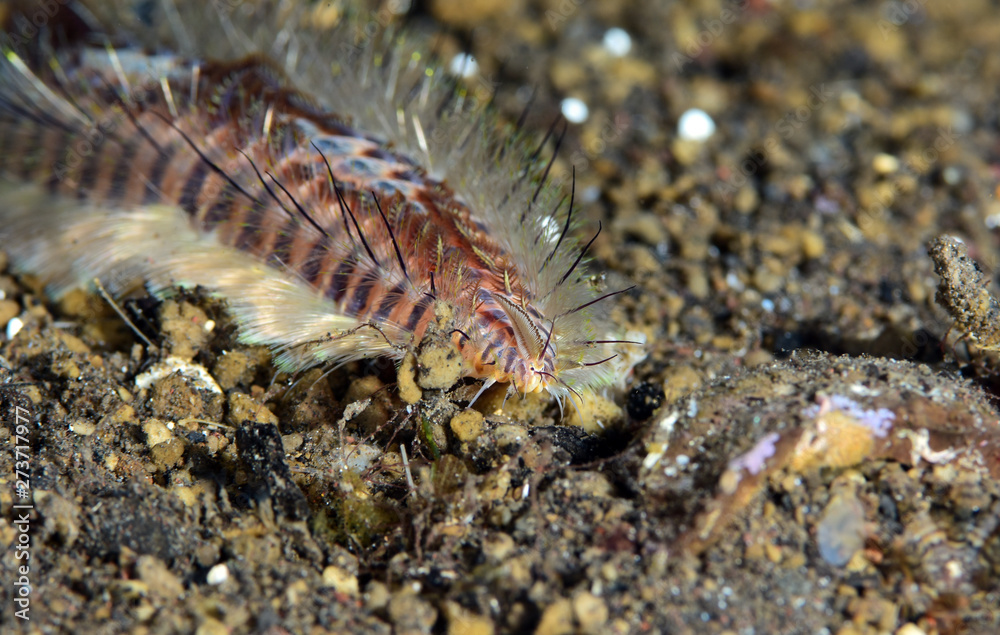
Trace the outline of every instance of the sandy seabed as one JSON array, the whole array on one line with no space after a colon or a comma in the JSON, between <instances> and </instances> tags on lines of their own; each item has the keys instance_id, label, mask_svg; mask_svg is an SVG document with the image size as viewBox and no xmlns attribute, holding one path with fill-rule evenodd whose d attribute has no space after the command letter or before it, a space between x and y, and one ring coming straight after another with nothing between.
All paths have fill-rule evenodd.
<instances>
[{"instance_id":1,"label":"sandy seabed","mask_svg":"<svg viewBox=\"0 0 1000 635\"><path fill-rule=\"evenodd\" d=\"M955 319L934 300L939 281L926 244L944 233L962 238L986 285L994 282L998 259L1000 152L996 89L1000 79L1000 10L981 1L860 3L743 1L730 3L471 2L435 0L413 17L444 58L470 49L480 66L469 93L492 98L503 119L515 121L534 92L524 125L542 136L568 96L588 104L587 121L570 126L550 175L568 186L573 167L584 232L602 221L591 265L610 289L638 285L613 308L615 322L648 339L647 357L636 365L625 388L562 421L555 405L543 399L509 402L500 416L496 394L466 409L471 387L421 390L414 406L401 401L399 386L434 386L432 350L400 378L391 364L353 364L322 378L316 369L299 378L275 377L267 352L238 344L224 306L194 293L162 304L136 301L126 307L155 346L144 346L98 296L76 293L54 305L30 278L0 275L0 322L23 321L20 333L3 340L5 425L0 427L0 628L29 632L522 633L932 634L1000 632L1000 429L996 402L998 357L951 328ZM701 141L680 136L677 122L694 108L713 118L715 133ZM30 563L30 621L17 619L20 567ZM632 49L619 56L604 41L612 26L629 33ZM172 355L180 368L202 366L212 378L156 371ZM18 498L19 468L30 470L31 497ZM23 535L29 535L30 561L18 556ZM31 503L30 523L16 522L24 503Z\"/></svg>"}]
</instances>

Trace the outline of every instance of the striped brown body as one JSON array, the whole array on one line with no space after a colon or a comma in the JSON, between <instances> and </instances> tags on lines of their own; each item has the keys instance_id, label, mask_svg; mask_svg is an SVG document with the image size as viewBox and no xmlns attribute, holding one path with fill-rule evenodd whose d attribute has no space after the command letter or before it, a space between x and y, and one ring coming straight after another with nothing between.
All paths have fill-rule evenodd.
<instances>
[{"instance_id":1,"label":"striped brown body","mask_svg":"<svg viewBox=\"0 0 1000 635\"><path fill-rule=\"evenodd\" d=\"M498 210L490 216L478 213L444 181L387 141L353 127L349 117L336 115L291 86L278 68L257 55L219 63L72 41L53 52L43 48L21 57L8 51L0 94L0 170L11 181L37 183L55 200L69 199L126 212L115 216L119 225L127 222L129 212L165 206L181 209L194 231L271 267L269 288L282 287L273 271L283 272L327 302L330 321L320 316L302 328L281 329L273 306L286 296L251 290L253 275L224 266L218 275L241 280L217 285L226 294L253 294L256 305L244 312L245 339L287 350L309 347L311 341L345 339L328 357L334 361L366 357L366 350L397 357L424 336L439 301L450 305L454 317L453 342L466 361L466 375L511 384L522 393L545 389L563 397L581 377L592 383L607 382L607 374L590 374L592 350L602 345L587 309L595 300L579 276L566 282L581 259L559 251L570 221L558 236L544 234L555 219L528 216L533 198L512 218L501 218L511 234L496 235ZM324 359L294 352L277 357L288 368L299 368ZM351 351L349 338L362 329L377 331L390 350L367 339ZM192 277L200 284L215 286L210 271ZM128 252L120 238L104 242L114 251ZM537 226L533 247L525 242L524 229ZM426 148L419 120L412 120L420 146ZM543 272L550 263L567 273ZM565 309L546 316L545 306ZM524 266L539 267L525 278ZM402 123L407 113L396 109Z\"/></svg>"},{"instance_id":2,"label":"striped brown body","mask_svg":"<svg viewBox=\"0 0 1000 635\"><path fill-rule=\"evenodd\" d=\"M231 65L193 66L169 80L175 117L162 86L128 76L135 100L124 102L111 60L90 59L93 65L66 70L71 81L95 87L84 106L103 114L91 138L40 121L0 119L0 141L5 149L2 168L20 178L44 182L52 193L125 207L165 202L181 206L200 229L215 232L220 244L233 246L295 272L359 321L394 321L419 337L432 317L430 273L461 270L460 299L478 283L495 287L487 270L505 257L472 221L469 211L443 184L430 179L422 169L304 101L303 97L286 89L275 71L255 58ZM385 270L400 266L384 222L377 213L373 192L399 244L406 246L404 263L412 284L392 283ZM301 205L322 229L322 233L296 211ZM449 285L449 275L438 274L435 287ZM343 199L343 208L330 178L331 172ZM370 257L359 236L363 235L375 258Z\"/></svg>"},{"instance_id":3,"label":"striped brown body","mask_svg":"<svg viewBox=\"0 0 1000 635\"><path fill-rule=\"evenodd\" d=\"M167 203L181 207L201 231L214 232L218 241L295 273L359 323L396 324L419 341L434 315L433 301L441 296L473 316L452 335L477 376L511 382L522 356L509 313L517 310L534 321L541 320L509 259L446 184L431 178L423 168L319 108L288 87L278 72L262 60L251 58L231 64L189 64L177 59L160 59L154 64L138 53L87 50L65 72L68 85L41 74L54 90L82 87L72 98L83 110L98 113L94 127L82 131L68 130L44 120L9 116L0 119L4 172L44 184L50 193L120 207ZM540 349L539 369L554 373L552 343ZM168 72L157 81L145 72L161 72ZM540 322L534 335L549 336ZM520 387L537 390L538 380Z\"/></svg>"}]
</instances>

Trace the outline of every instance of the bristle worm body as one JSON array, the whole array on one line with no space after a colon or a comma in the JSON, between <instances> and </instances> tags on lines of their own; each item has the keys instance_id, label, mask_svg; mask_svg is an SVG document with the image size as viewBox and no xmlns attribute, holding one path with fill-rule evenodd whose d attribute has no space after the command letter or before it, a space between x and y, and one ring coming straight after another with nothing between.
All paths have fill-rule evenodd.
<instances>
[{"instance_id":1,"label":"bristle worm body","mask_svg":"<svg viewBox=\"0 0 1000 635\"><path fill-rule=\"evenodd\" d=\"M224 297L233 309L245 341L274 347L279 367L288 370L379 355L397 358L422 338L435 314L435 303L446 303L455 317L451 340L465 361L466 376L509 384L520 393L546 390L560 398L606 385L613 378L616 340L600 303L615 294L597 295L581 265L588 251L570 236L573 199L557 221L559 194L545 184L550 161L527 161L499 137L491 120L456 107L440 74L423 70L397 41L387 53L372 53L373 43L334 79L318 80L316 98L294 87L288 76L312 73L286 57L285 68L256 54L214 58L142 53L139 49L91 45L92 35L53 48L41 45L28 57L8 48L0 72L0 165L9 194L3 233L17 266L41 273L55 294L97 275L119 294L140 280L162 295L175 286L200 285ZM217 16L229 32L243 32L224 13ZM359 103L351 92L387 103ZM387 83L376 90L364 83Z\"/></svg>"}]
</instances>

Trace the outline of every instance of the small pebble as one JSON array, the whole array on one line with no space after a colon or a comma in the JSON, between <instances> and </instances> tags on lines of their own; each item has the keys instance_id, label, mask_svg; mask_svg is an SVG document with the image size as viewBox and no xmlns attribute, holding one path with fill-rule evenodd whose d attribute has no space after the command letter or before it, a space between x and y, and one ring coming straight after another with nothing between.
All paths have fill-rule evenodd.
<instances>
[{"instance_id":1,"label":"small pebble","mask_svg":"<svg viewBox=\"0 0 1000 635\"><path fill-rule=\"evenodd\" d=\"M573 621L573 608L571 602L566 599L560 599L546 607L543 611L537 627L535 631L535 635L568 635L573 632L574 628Z\"/></svg>"},{"instance_id":2,"label":"small pebble","mask_svg":"<svg viewBox=\"0 0 1000 635\"><path fill-rule=\"evenodd\" d=\"M146 436L147 446L151 448L155 446L168 441L173 438L173 434L168 427L165 422L158 419L149 419L141 426Z\"/></svg>"},{"instance_id":3,"label":"small pebble","mask_svg":"<svg viewBox=\"0 0 1000 635\"><path fill-rule=\"evenodd\" d=\"M587 120L589 116L589 108L583 101L577 98L570 97L563 100L561 104L561 111L563 115L570 123L579 124Z\"/></svg>"},{"instance_id":4,"label":"small pebble","mask_svg":"<svg viewBox=\"0 0 1000 635\"><path fill-rule=\"evenodd\" d=\"M879 153L873 158L872 166L875 171L880 174L889 174L895 172L899 169L899 160L895 157L891 155L883 153Z\"/></svg>"},{"instance_id":5,"label":"small pebble","mask_svg":"<svg viewBox=\"0 0 1000 635\"><path fill-rule=\"evenodd\" d=\"M473 77L477 74L479 69L478 64L473 56L467 53L458 53L452 59L449 65L449 71L454 75L465 78Z\"/></svg>"},{"instance_id":6,"label":"small pebble","mask_svg":"<svg viewBox=\"0 0 1000 635\"><path fill-rule=\"evenodd\" d=\"M448 601L443 604L443 611L447 624L447 635L494 635L495 627L489 618L475 613L467 609L456 602Z\"/></svg>"},{"instance_id":7,"label":"small pebble","mask_svg":"<svg viewBox=\"0 0 1000 635\"><path fill-rule=\"evenodd\" d=\"M175 373L179 373L190 380L195 388L221 394L222 390L206 368L200 365L183 359L171 356L155 364L135 378L135 385L139 388L149 388L159 380Z\"/></svg>"},{"instance_id":8,"label":"small pebble","mask_svg":"<svg viewBox=\"0 0 1000 635\"><path fill-rule=\"evenodd\" d=\"M8 340L13 339L18 332L23 328L24 324L22 320L18 317L14 317L7 323L6 328L6 336Z\"/></svg>"},{"instance_id":9,"label":"small pebble","mask_svg":"<svg viewBox=\"0 0 1000 635\"><path fill-rule=\"evenodd\" d=\"M390 594L387 586L383 583L376 581L370 581L366 587L364 594L364 600L366 608L370 611L379 611L385 608L389 601Z\"/></svg>"},{"instance_id":10,"label":"small pebble","mask_svg":"<svg viewBox=\"0 0 1000 635\"><path fill-rule=\"evenodd\" d=\"M843 566L848 563L854 553L864 546L865 532L865 522L864 509L861 504L855 497L846 495L835 495L827 506L817 528L816 537L820 554L832 566Z\"/></svg>"},{"instance_id":11,"label":"small pebble","mask_svg":"<svg viewBox=\"0 0 1000 635\"><path fill-rule=\"evenodd\" d=\"M961 169L955 166L947 166L942 172L942 180L949 185L955 186L961 181L962 175Z\"/></svg>"},{"instance_id":12,"label":"small pebble","mask_svg":"<svg viewBox=\"0 0 1000 635\"><path fill-rule=\"evenodd\" d=\"M694 108L696 109L690 109L683 113L678 121L678 134L681 139L693 141L705 141L714 134L716 127L714 120L703 110Z\"/></svg>"},{"instance_id":13,"label":"small pebble","mask_svg":"<svg viewBox=\"0 0 1000 635\"><path fill-rule=\"evenodd\" d=\"M199 626L195 632L195 635L227 635L230 633L230 629L220 621L213 618L206 618Z\"/></svg>"},{"instance_id":14,"label":"small pebble","mask_svg":"<svg viewBox=\"0 0 1000 635\"><path fill-rule=\"evenodd\" d=\"M474 441L483 434L484 424L484 418L482 414L477 411L469 409L456 414L450 421L450 427L455 436L458 441L465 443Z\"/></svg>"},{"instance_id":15,"label":"small pebble","mask_svg":"<svg viewBox=\"0 0 1000 635\"><path fill-rule=\"evenodd\" d=\"M230 574L228 567L224 562L213 566L208 572L206 576L206 580L209 585L217 585L221 584L227 580Z\"/></svg>"},{"instance_id":16,"label":"small pebble","mask_svg":"<svg viewBox=\"0 0 1000 635\"><path fill-rule=\"evenodd\" d=\"M234 426L238 426L247 421L276 424L279 422L278 417L263 404L256 401L248 395L234 391L230 393L228 402L229 410L228 416L229 420Z\"/></svg>"},{"instance_id":17,"label":"small pebble","mask_svg":"<svg viewBox=\"0 0 1000 635\"><path fill-rule=\"evenodd\" d=\"M631 36L624 30L615 26L605 32L602 43L604 48L612 55L616 57L623 57L630 52L632 45Z\"/></svg>"},{"instance_id":18,"label":"small pebble","mask_svg":"<svg viewBox=\"0 0 1000 635\"><path fill-rule=\"evenodd\" d=\"M70 424L69 429L75 434L82 436L88 436L93 434L96 430L96 425L93 421L89 421L85 419L78 419Z\"/></svg>"},{"instance_id":19,"label":"small pebble","mask_svg":"<svg viewBox=\"0 0 1000 635\"><path fill-rule=\"evenodd\" d=\"M603 631L609 616L609 610L604 600L588 592L581 592L573 600L573 613L582 632L595 635Z\"/></svg>"},{"instance_id":20,"label":"small pebble","mask_svg":"<svg viewBox=\"0 0 1000 635\"><path fill-rule=\"evenodd\" d=\"M138 578L148 585L149 594L162 601L174 600L184 594L184 586L182 580L170 570L163 561L153 555L140 555L136 562L135 568Z\"/></svg>"},{"instance_id":21,"label":"small pebble","mask_svg":"<svg viewBox=\"0 0 1000 635\"><path fill-rule=\"evenodd\" d=\"M22 311L19 303L15 301L7 299L0 299L0 324L9 324Z\"/></svg>"},{"instance_id":22,"label":"small pebble","mask_svg":"<svg viewBox=\"0 0 1000 635\"><path fill-rule=\"evenodd\" d=\"M357 577L341 567L330 565L325 568L322 574L323 586L331 588L338 592L355 597L360 597L360 591Z\"/></svg>"}]
</instances>

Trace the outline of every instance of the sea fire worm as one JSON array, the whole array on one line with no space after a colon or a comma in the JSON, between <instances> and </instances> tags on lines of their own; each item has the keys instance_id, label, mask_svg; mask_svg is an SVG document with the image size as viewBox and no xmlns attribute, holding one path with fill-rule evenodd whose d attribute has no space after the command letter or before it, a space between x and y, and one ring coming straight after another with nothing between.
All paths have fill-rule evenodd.
<instances>
[{"instance_id":1,"label":"sea fire worm","mask_svg":"<svg viewBox=\"0 0 1000 635\"><path fill-rule=\"evenodd\" d=\"M589 246L575 240L574 199L546 184L549 159L526 150L517 135L509 135L402 37L385 37L368 21L344 17L332 32L310 27L310 11L267 2L228 11L192 2L162 3L162 23L174 28L160 34L125 2L53 4L52 15L34 6L7 14L7 38L0 70L0 168L4 178L0 236L17 269L41 275L53 297L96 278L120 295L142 284L161 297L177 287L200 286L227 300L244 342L272 346L278 368L288 371L376 356L399 359L426 334L439 302L454 316L449 338L464 360L464 375L524 393L546 390L561 401L611 383L619 367L611 362L622 343L606 317L614 292L597 291L585 269Z\"/></svg>"}]
</instances>

